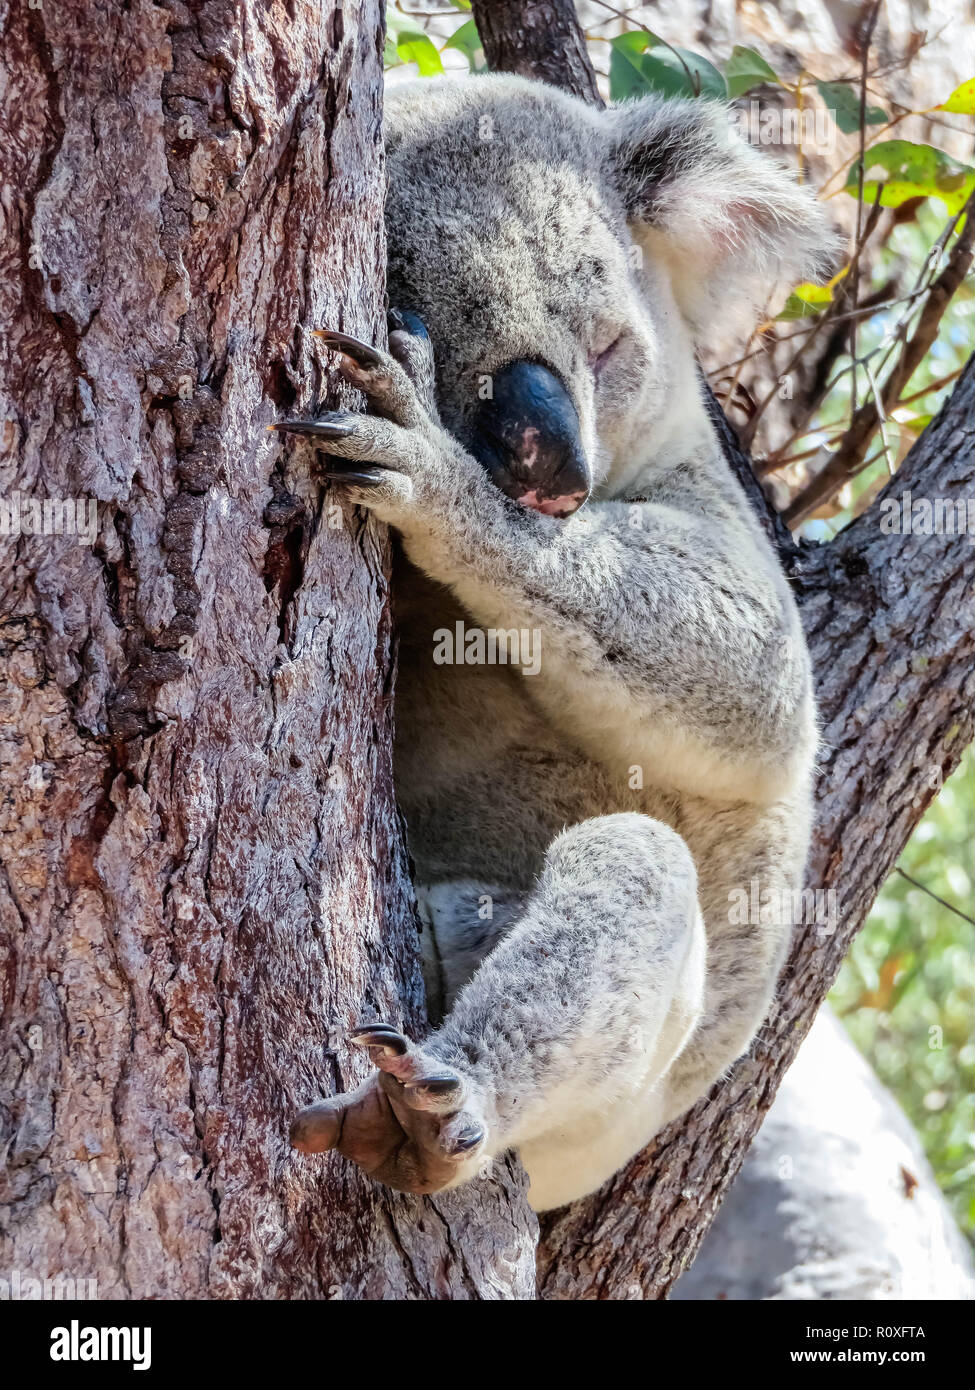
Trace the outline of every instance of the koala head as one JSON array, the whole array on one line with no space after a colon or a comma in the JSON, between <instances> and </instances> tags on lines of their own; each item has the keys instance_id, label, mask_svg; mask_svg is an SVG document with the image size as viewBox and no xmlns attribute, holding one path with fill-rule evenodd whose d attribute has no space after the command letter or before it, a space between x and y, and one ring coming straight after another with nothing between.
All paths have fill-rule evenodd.
<instances>
[{"instance_id":1,"label":"koala head","mask_svg":"<svg viewBox=\"0 0 975 1390\"><path fill-rule=\"evenodd\" d=\"M766 302L775 285L815 274L832 239L820 205L779 167L736 135L724 106L699 100L651 98L600 111L541 83L497 75L458 81L422 81L392 91L387 98L389 303L423 319L433 344L438 408L444 425L481 461L504 492L541 511L567 516L596 488L609 497L626 488L654 451L665 450L690 402L698 401L694 345Z\"/></svg>"}]
</instances>

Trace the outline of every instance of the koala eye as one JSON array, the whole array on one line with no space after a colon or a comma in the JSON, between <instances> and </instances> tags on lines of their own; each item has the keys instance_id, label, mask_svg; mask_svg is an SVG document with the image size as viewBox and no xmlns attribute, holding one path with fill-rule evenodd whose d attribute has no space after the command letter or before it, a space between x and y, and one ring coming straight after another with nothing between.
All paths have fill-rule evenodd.
<instances>
[{"instance_id":1,"label":"koala eye","mask_svg":"<svg viewBox=\"0 0 975 1390\"><path fill-rule=\"evenodd\" d=\"M600 351L589 353L588 364L597 383L601 373L608 362L615 353L620 344L623 335L618 335L606 348Z\"/></svg>"}]
</instances>

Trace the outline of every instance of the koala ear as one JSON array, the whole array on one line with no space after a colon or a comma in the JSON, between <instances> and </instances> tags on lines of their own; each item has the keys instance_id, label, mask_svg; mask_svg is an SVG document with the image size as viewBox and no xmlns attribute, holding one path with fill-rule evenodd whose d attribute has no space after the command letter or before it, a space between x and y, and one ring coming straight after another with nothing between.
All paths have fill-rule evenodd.
<instances>
[{"instance_id":1,"label":"koala ear","mask_svg":"<svg viewBox=\"0 0 975 1390\"><path fill-rule=\"evenodd\" d=\"M696 338L751 321L770 297L826 272L834 259L836 238L817 199L769 156L751 147L732 127L733 113L720 103L705 100L653 97L611 108L613 173L634 237L648 255L666 264L679 305Z\"/></svg>"}]
</instances>

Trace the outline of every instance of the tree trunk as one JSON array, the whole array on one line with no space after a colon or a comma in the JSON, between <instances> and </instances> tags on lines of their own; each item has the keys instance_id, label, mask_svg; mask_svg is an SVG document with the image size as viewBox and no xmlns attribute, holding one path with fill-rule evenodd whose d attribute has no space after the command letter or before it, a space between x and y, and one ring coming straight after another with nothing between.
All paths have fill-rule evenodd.
<instances>
[{"instance_id":1,"label":"tree trunk","mask_svg":"<svg viewBox=\"0 0 975 1390\"><path fill-rule=\"evenodd\" d=\"M472 9L488 66L493 70L510 72L564 86L592 103L602 104L584 37L578 24L573 5L562 0L479 0L473 0Z\"/></svg>"},{"instance_id":2,"label":"tree trunk","mask_svg":"<svg viewBox=\"0 0 975 1390\"><path fill-rule=\"evenodd\" d=\"M99 1297L513 1298L532 1293L534 1228L514 1163L464 1194L421 1203L362 1181L349 1165L291 1154L286 1123L299 1105L356 1082L369 1064L346 1048L341 1033L364 1015L380 1015L422 1032L423 1008L411 890L390 772L392 657L386 532L315 483L306 453L283 454L267 425L338 391L305 331L322 323L373 339L382 332L381 7L378 0L303 0L282 10L246 0L184 8L137 1L110 14L85 0L7 11L0 156L6 164L2 262L4 417L2 584L4 775L0 958L4 1024L0 1117L8 1161L0 1197L4 1267L31 1276L96 1277ZM97 503L97 536L56 535L27 500L56 499L73 532Z\"/></svg>"},{"instance_id":3,"label":"tree trunk","mask_svg":"<svg viewBox=\"0 0 975 1390\"><path fill-rule=\"evenodd\" d=\"M663 1298L694 1255L853 939L917 822L975 734L975 551L966 535L924 537L885 533L881 526L884 500L891 497L968 498L975 487L975 358L944 408L870 510L828 545L797 548L766 502L734 433L711 398L729 465L740 479L797 588L814 664L824 737L816 825L806 882L814 891L834 894L839 923L830 935L799 927L781 978L776 1005L747 1057L688 1114L670 1126L598 1193L546 1219L539 1257L539 1297L561 1299ZM577 22L571 0L531 0L496 8L490 0L473 0L477 25L490 24L492 67L524 73L524 29L532 33L543 19L563 36L543 75L588 100L596 79L578 73L578 44L563 37Z\"/></svg>"}]
</instances>

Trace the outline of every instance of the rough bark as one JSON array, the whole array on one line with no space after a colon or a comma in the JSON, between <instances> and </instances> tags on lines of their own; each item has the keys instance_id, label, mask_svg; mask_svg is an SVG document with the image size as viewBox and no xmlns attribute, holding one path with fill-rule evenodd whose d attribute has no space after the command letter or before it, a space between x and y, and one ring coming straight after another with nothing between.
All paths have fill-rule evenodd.
<instances>
[{"instance_id":1,"label":"rough bark","mask_svg":"<svg viewBox=\"0 0 975 1390\"><path fill-rule=\"evenodd\" d=\"M967 535L923 537L883 533L882 500L910 490L915 497L965 499L975 493L975 358L948 403L870 510L829 545L797 548L755 481L747 456L716 405L713 410L726 455L797 587L814 664L824 734L815 832L806 885L836 894L840 923L831 935L800 927L779 985L776 1005L749 1054L697 1107L667 1129L597 1194L545 1220L539 1258L539 1297L552 1299L661 1298L690 1263L846 953L886 877L924 810L975 735L975 551ZM560 33L577 24L572 3L527 3L503 7L514 29L506 32L493 5L491 66L524 72L520 14L527 28L543 9ZM546 65L545 77L587 99L591 84L563 54L576 48L564 40Z\"/></svg>"},{"instance_id":2,"label":"rough bark","mask_svg":"<svg viewBox=\"0 0 975 1390\"><path fill-rule=\"evenodd\" d=\"M389 763L392 661L386 532L317 485L305 454L284 455L267 424L337 390L305 330L322 322L370 338L382 332L381 7L377 0L302 0L284 9L250 1L99 7L92 0L3 8L5 88L1 109L4 446L0 498L96 499L98 528L93 546L68 535L0 536L3 656L0 1125L7 1163L0 1194L1 1265L26 1275L96 1277L100 1297L512 1298L531 1294L534 1228L516 1167L503 1167L464 1196L419 1203L361 1181L350 1166L291 1154L285 1129L296 1106L356 1081L367 1064L347 1050L340 1032L369 1013L423 1029L412 900Z\"/></svg>"},{"instance_id":3,"label":"rough bark","mask_svg":"<svg viewBox=\"0 0 975 1390\"><path fill-rule=\"evenodd\" d=\"M593 103L602 104L585 40L577 21L573 5L561 0L472 0L471 7L488 65L493 70L515 73L567 87Z\"/></svg>"}]
</instances>

